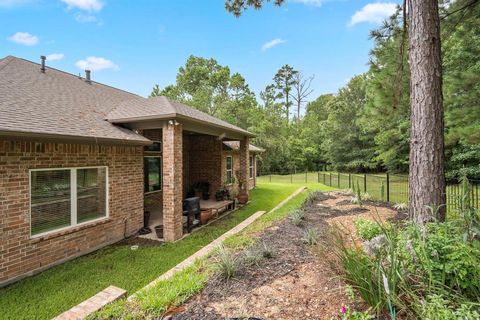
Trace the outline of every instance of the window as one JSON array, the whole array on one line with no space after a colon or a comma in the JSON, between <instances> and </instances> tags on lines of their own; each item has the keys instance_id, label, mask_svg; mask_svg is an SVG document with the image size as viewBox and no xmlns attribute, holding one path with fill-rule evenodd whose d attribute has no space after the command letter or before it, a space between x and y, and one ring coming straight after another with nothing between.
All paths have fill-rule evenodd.
<instances>
[{"instance_id":1,"label":"window","mask_svg":"<svg viewBox=\"0 0 480 320\"><path fill-rule=\"evenodd\" d=\"M152 145L150 145L144 146L144 151L147 152L161 152L161 142L159 141L154 141Z\"/></svg>"},{"instance_id":2,"label":"window","mask_svg":"<svg viewBox=\"0 0 480 320\"><path fill-rule=\"evenodd\" d=\"M161 190L161 166L162 160L161 156L144 156L144 192L152 192Z\"/></svg>"},{"instance_id":3,"label":"window","mask_svg":"<svg viewBox=\"0 0 480 320\"><path fill-rule=\"evenodd\" d=\"M31 235L34 236L77 225L90 221L106 217L107 215L107 198L108 176L106 167L95 167L91 168L46 169L31 170L30 174L31 210Z\"/></svg>"},{"instance_id":4,"label":"window","mask_svg":"<svg viewBox=\"0 0 480 320\"><path fill-rule=\"evenodd\" d=\"M254 178L254 156L250 156L249 159L249 176L250 178Z\"/></svg>"},{"instance_id":5,"label":"window","mask_svg":"<svg viewBox=\"0 0 480 320\"><path fill-rule=\"evenodd\" d=\"M228 184L232 184L233 182L233 160L232 156L227 156L226 159L226 183Z\"/></svg>"}]
</instances>

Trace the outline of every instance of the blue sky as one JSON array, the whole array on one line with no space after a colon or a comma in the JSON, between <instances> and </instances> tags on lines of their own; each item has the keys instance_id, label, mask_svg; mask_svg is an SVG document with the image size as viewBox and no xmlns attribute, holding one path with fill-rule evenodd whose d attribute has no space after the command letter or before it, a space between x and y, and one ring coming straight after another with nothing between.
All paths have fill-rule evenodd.
<instances>
[{"instance_id":1,"label":"blue sky","mask_svg":"<svg viewBox=\"0 0 480 320\"><path fill-rule=\"evenodd\" d=\"M189 55L215 58L220 63L243 75L253 90L257 93L270 83L276 71L286 62L307 75L315 75L313 98L323 93L334 92L344 85L349 78L367 69L368 55L372 42L368 39L369 31L391 12L398 0L377 1L373 0L291 0L279 8L268 5L261 11L248 10L241 18L235 18L224 10L223 0L4 0L0 0L0 56L12 55L39 62L39 55L47 55L50 59L47 65L77 74L87 67L92 70L92 79L145 96L149 94L153 85L157 83L162 87L175 82L175 77L179 67L184 64Z\"/></svg>"}]
</instances>

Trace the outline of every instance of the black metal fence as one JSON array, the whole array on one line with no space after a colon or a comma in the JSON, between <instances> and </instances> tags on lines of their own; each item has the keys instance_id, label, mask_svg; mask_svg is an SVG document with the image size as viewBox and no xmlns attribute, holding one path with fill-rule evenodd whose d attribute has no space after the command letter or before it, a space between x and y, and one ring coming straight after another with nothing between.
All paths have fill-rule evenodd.
<instances>
[{"instance_id":1,"label":"black metal fence","mask_svg":"<svg viewBox=\"0 0 480 320\"><path fill-rule=\"evenodd\" d=\"M372 199L380 201L395 203L403 203L407 204L409 200L409 184L407 175L389 174L354 174L334 172L323 172L311 172L284 174L279 174L271 173L262 175L257 178L259 182L282 183L295 183L300 184L307 183L319 183L339 189L350 189L354 191L360 190L363 193L368 193ZM465 196L465 189L460 182L448 184L446 193L447 199L447 210L451 210L459 207ZM469 195L469 201L473 207L480 209L480 180L470 180Z\"/></svg>"}]
</instances>

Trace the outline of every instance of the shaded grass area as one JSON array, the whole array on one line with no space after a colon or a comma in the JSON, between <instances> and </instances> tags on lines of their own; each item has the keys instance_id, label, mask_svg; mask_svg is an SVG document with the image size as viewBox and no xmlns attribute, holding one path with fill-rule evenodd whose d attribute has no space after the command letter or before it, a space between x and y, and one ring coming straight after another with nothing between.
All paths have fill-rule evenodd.
<instances>
[{"instance_id":1,"label":"shaded grass area","mask_svg":"<svg viewBox=\"0 0 480 320\"><path fill-rule=\"evenodd\" d=\"M259 183L257 188L251 192L252 202L244 208L196 232L180 241L159 246L141 246L138 250L132 251L129 245L112 245L85 256L73 260L16 283L0 290L0 319L49 319L92 296L110 285L114 285L125 289L130 294L141 288L254 213L260 210L270 210L298 188L302 184ZM316 189L321 188L320 184L307 184L308 187Z\"/></svg>"},{"instance_id":2,"label":"shaded grass area","mask_svg":"<svg viewBox=\"0 0 480 320\"><path fill-rule=\"evenodd\" d=\"M196 261L194 265L183 270L175 274L172 278L165 280L159 282L152 287L141 291L133 301L120 300L108 306L90 317L89 320L120 319L142 319L160 317L163 313L169 309L180 305L193 295L201 291L207 281L209 276L215 269L216 265L211 261L206 258L202 258ZM309 191L304 191L296 196L276 211L267 213L262 216L241 232L226 239L224 245L235 250L239 250L252 245L255 241L255 235L265 229L273 225L275 221L281 220L295 210L301 207L309 195ZM310 189L328 191L332 188L318 185L310 185ZM278 184L274 188L285 188L284 184ZM295 185L295 189L300 186Z\"/></svg>"}]
</instances>

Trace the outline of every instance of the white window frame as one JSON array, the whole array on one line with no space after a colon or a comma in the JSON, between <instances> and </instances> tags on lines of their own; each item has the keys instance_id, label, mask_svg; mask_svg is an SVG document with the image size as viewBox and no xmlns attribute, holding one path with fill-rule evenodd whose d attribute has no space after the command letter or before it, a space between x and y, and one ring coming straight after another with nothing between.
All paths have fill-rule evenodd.
<instances>
[{"instance_id":1,"label":"white window frame","mask_svg":"<svg viewBox=\"0 0 480 320\"><path fill-rule=\"evenodd\" d=\"M160 178L159 176L160 184L160 189L158 190L151 191L145 192L145 189L144 191L144 195L152 194L160 192L164 191L163 190L163 157L160 155L152 155L155 153L159 153L157 152L149 152L142 158L159 158L160 160ZM145 182L144 184L144 190L145 188Z\"/></svg>"},{"instance_id":2,"label":"white window frame","mask_svg":"<svg viewBox=\"0 0 480 320\"><path fill-rule=\"evenodd\" d=\"M255 157L254 155L250 155L249 158L249 177L250 179L254 179L255 175ZM251 163L250 161L251 159Z\"/></svg>"},{"instance_id":3,"label":"white window frame","mask_svg":"<svg viewBox=\"0 0 480 320\"><path fill-rule=\"evenodd\" d=\"M227 155L226 158L226 181L226 185L232 185L233 183L233 167L234 169L233 156L231 155ZM232 159L231 160L231 169L228 169L228 158ZM229 182L228 179L228 172L231 172L231 179Z\"/></svg>"},{"instance_id":4,"label":"white window frame","mask_svg":"<svg viewBox=\"0 0 480 320\"><path fill-rule=\"evenodd\" d=\"M108 166L90 166L86 167L75 167L55 168L51 168L29 169L29 217L30 237L32 239L73 229L79 226L86 225L108 219L110 218L109 211L109 170ZM70 209L71 225L37 234L33 235L32 234L32 172L41 171L58 171L61 170L70 170L70 200L71 204ZM106 181L106 189L105 196L106 194L105 216L79 223L77 223L77 170L82 169L101 169L105 169Z\"/></svg>"}]
</instances>

